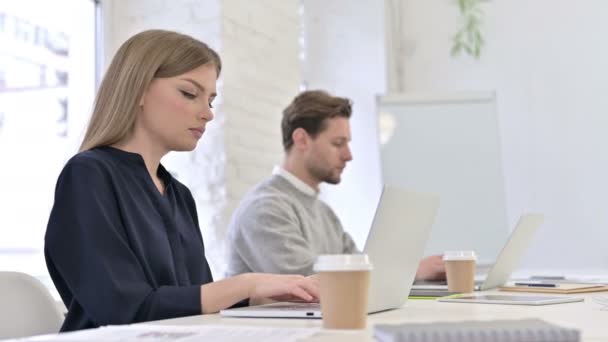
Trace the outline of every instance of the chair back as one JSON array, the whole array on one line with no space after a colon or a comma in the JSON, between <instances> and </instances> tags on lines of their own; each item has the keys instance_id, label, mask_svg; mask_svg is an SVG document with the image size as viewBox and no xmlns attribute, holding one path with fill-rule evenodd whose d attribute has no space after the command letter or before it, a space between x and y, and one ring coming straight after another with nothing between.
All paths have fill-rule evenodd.
<instances>
[{"instance_id":1,"label":"chair back","mask_svg":"<svg viewBox=\"0 0 608 342\"><path fill-rule=\"evenodd\" d=\"M0 339L13 338L35 335L53 333L59 332L63 319L63 315L46 287L37 279L27 274L16 272L6 272L4 271L0 273Z\"/></svg>"}]
</instances>

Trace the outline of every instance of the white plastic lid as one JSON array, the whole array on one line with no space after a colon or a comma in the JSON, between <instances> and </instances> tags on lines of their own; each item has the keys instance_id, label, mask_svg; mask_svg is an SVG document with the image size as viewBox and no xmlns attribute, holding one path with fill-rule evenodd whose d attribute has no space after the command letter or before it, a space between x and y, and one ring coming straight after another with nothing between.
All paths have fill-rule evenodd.
<instances>
[{"instance_id":1,"label":"white plastic lid","mask_svg":"<svg viewBox=\"0 0 608 342\"><path fill-rule=\"evenodd\" d=\"M448 251L444 252L443 259L444 261L457 260L477 260L477 258L475 252L471 250L468 250L464 251Z\"/></svg>"},{"instance_id":2,"label":"white plastic lid","mask_svg":"<svg viewBox=\"0 0 608 342\"><path fill-rule=\"evenodd\" d=\"M367 254L333 254L329 255L319 255L314 266L314 271L317 272L352 271L368 271L373 269L372 265Z\"/></svg>"}]
</instances>

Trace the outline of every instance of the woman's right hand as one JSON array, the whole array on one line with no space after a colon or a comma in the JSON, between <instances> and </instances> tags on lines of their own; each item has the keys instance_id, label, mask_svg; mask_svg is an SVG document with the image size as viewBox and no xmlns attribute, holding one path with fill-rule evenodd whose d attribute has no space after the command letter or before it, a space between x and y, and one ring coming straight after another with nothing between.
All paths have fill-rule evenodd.
<instances>
[{"instance_id":1,"label":"woman's right hand","mask_svg":"<svg viewBox=\"0 0 608 342\"><path fill-rule=\"evenodd\" d=\"M251 273L246 276L250 278L249 298L255 301L261 299L268 298L279 301L302 301L313 302L319 300L319 283L317 277L306 277L299 275L284 275L257 273Z\"/></svg>"}]
</instances>

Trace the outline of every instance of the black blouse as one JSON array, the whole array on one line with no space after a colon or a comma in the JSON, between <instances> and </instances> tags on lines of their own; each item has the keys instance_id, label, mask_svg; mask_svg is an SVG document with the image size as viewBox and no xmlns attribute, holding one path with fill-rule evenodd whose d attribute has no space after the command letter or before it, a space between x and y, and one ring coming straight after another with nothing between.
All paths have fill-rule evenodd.
<instances>
[{"instance_id":1,"label":"black blouse","mask_svg":"<svg viewBox=\"0 0 608 342\"><path fill-rule=\"evenodd\" d=\"M161 194L154 184L140 155L109 147L102 147L76 154L66 165L60 175L56 186L55 201L50 217L45 238L45 259L52 279L68 309L68 313L61 330L68 331L114 324L123 324L201 314L200 285L213 281L205 253L194 201L190 191L172 177L161 164L157 172L165 185L165 193Z\"/></svg>"}]
</instances>

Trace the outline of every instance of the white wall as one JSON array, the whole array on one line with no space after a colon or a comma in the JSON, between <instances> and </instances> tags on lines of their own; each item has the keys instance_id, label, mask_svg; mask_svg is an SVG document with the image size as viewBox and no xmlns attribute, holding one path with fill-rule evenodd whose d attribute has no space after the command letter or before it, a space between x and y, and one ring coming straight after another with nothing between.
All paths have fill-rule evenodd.
<instances>
[{"instance_id":1,"label":"white wall","mask_svg":"<svg viewBox=\"0 0 608 342\"><path fill-rule=\"evenodd\" d=\"M304 5L305 48L306 56L303 78L308 89L325 89L337 96L349 97L353 102L353 115L351 119L352 142L351 147L354 159L347 165L340 184L336 186L323 186L321 195L334 209L341 220L346 230L350 232L358 246L362 248L366 239L380 191L381 181L376 115L375 96L385 92L384 22L384 3L374 0L351 1L347 0L305 0Z\"/></svg>"},{"instance_id":2,"label":"white wall","mask_svg":"<svg viewBox=\"0 0 608 342\"><path fill-rule=\"evenodd\" d=\"M608 31L605 15L608 11L608 2L600 0L585 0L574 3L563 0L520 0L484 2L482 6L486 13L484 31L486 43L479 61L466 56L450 58L450 40L457 28L459 16L455 2L440 0L406 0L404 7L403 35L407 48L402 60L405 73L405 87L407 91L496 90L502 141L509 222L513 224L523 211L538 211L544 213L546 218L524 261L524 267L538 269L608 269L608 217L605 203L608 191L608 154L604 153L608 125L606 87L608 72L608 50L603 33Z\"/></svg>"}]
</instances>

